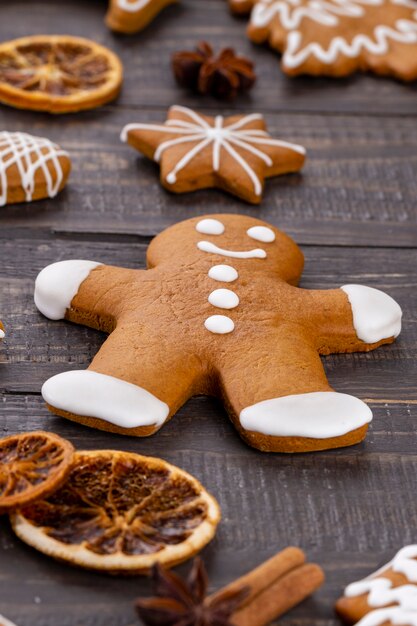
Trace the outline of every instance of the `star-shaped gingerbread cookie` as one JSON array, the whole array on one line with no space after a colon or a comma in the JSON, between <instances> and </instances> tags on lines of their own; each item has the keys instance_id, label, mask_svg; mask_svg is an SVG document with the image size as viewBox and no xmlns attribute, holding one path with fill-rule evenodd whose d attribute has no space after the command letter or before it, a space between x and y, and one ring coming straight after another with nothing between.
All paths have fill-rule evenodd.
<instances>
[{"instance_id":1,"label":"star-shaped gingerbread cookie","mask_svg":"<svg viewBox=\"0 0 417 626\"><path fill-rule=\"evenodd\" d=\"M309 74L314 75L345 76L359 70L369 70L381 75L390 75L405 81L417 80L417 0L256 0L252 10L248 32L250 39L257 43L269 43L271 47L282 53L282 68L289 75ZM231 0L232 8L237 10L243 3L238 0Z\"/></svg>"},{"instance_id":2,"label":"star-shaped gingerbread cookie","mask_svg":"<svg viewBox=\"0 0 417 626\"><path fill-rule=\"evenodd\" d=\"M178 0L110 0L110 4L106 19L107 24L113 31L129 34L135 33L142 30L166 7L171 4L178 2Z\"/></svg>"},{"instance_id":3,"label":"star-shaped gingerbread cookie","mask_svg":"<svg viewBox=\"0 0 417 626\"><path fill-rule=\"evenodd\" d=\"M267 131L262 115L254 114L225 118L218 116L214 118L199 114L192 110L181 106L172 106L169 112L167 121L163 125L141 123L128 125L122 130L121 139L161 165L161 183L167 190L177 193L185 193L200 189L217 187L229 192L250 203L257 204L261 202L265 179L287 173L298 172L304 164L306 151L302 146L271 138Z\"/></svg>"}]
</instances>

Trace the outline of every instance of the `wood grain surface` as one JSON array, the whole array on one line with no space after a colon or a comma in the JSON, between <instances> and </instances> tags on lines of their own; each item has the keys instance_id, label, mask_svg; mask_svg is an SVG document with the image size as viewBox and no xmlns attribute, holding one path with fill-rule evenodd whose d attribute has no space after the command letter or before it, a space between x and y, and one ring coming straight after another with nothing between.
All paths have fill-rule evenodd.
<instances>
[{"instance_id":1,"label":"wood grain surface","mask_svg":"<svg viewBox=\"0 0 417 626\"><path fill-rule=\"evenodd\" d=\"M417 481L417 87L370 76L356 76L340 81L303 78L290 80L280 73L278 56L265 49L252 46L245 37L245 20L230 17L224 0L187 0L169 8L145 33L131 37L113 36L103 25L106 0L15 0L0 2L0 40L36 33L66 33L90 37L113 48L123 59L126 74L124 90L118 102L95 111L62 118L0 108L1 129L32 132L55 139L72 154L74 169L67 189L56 200L0 209L0 315L7 328L7 338L0 350L0 432L7 434L42 428L67 436L79 449L113 448L160 456L195 474L220 501L224 516L216 538L204 553L214 591L289 544L298 545L326 569L327 583L319 593L278 621L283 626L338 626L332 606L345 585L386 562L402 545L417 541L416 487ZM147 439L130 439L90 430L48 414L39 393L42 383L55 373L86 367L104 339L100 333L63 322L48 322L33 305L33 282L38 271L53 261L81 257L129 267L144 267L146 247L153 236L167 226L189 216L222 211L256 215L284 229L301 244L307 260L302 287L329 288L354 281L387 290L404 308L404 331L397 343L369 354L329 356L323 361L334 388L368 400L375 417L365 444L349 449L299 456L264 455L243 445L219 403L209 398L193 398L157 436ZM309 159L303 174L269 180L263 204L257 210L215 190L175 197L164 191L158 183L158 168L118 141L120 130L128 121L164 121L167 106L176 103L223 113L263 111L273 134L308 147ZM114 578L71 569L29 549L15 538L4 518L0 522L0 611L21 626L133 626L138 623L131 605L135 596L150 593L147 580ZM256 61L260 81L251 95L230 106L179 91L171 76L169 60L171 52L192 46L202 38L219 45L232 45Z\"/></svg>"}]
</instances>

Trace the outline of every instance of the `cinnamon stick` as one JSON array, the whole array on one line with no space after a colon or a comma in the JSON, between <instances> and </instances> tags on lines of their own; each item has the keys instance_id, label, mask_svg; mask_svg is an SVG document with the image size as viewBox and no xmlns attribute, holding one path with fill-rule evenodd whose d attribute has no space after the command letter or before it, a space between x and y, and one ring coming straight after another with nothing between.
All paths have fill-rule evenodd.
<instances>
[{"instance_id":1,"label":"cinnamon stick","mask_svg":"<svg viewBox=\"0 0 417 626\"><path fill-rule=\"evenodd\" d=\"M234 626L265 626L287 612L308 597L324 583L324 575L322 569L314 564L306 564L294 569L273 583L242 609L234 613L231 620Z\"/></svg>"},{"instance_id":2,"label":"cinnamon stick","mask_svg":"<svg viewBox=\"0 0 417 626\"><path fill-rule=\"evenodd\" d=\"M207 602L217 601L222 598L231 595L235 592L244 587L248 587L250 591L243 604L245 606L250 603L269 586L292 570L304 564L306 559L304 552L298 548L293 547L289 547L274 556L247 574L234 581L209 597Z\"/></svg>"}]
</instances>

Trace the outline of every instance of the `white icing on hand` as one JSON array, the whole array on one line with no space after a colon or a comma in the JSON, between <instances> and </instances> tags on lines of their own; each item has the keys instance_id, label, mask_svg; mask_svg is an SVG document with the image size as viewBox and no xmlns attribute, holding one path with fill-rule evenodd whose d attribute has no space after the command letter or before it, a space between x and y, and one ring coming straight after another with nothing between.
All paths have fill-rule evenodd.
<instances>
[{"instance_id":1,"label":"white icing on hand","mask_svg":"<svg viewBox=\"0 0 417 626\"><path fill-rule=\"evenodd\" d=\"M224 309L231 309L236 308L239 304L239 298L236 293L230 290L226 289L217 289L210 294L208 298L209 303L216 307Z\"/></svg>"},{"instance_id":2,"label":"white icing on hand","mask_svg":"<svg viewBox=\"0 0 417 626\"><path fill-rule=\"evenodd\" d=\"M35 180L37 172L41 171L46 184L48 196L52 198L57 195L63 180L63 172L59 157L69 157L68 153L64 151L57 145L46 139L19 132L11 133L3 130L0 134L0 206L4 206L7 202L8 190L8 180L7 173L10 168L16 167L20 178L20 183L26 195L27 203L32 200L36 185Z\"/></svg>"},{"instance_id":3,"label":"white icing on hand","mask_svg":"<svg viewBox=\"0 0 417 626\"><path fill-rule=\"evenodd\" d=\"M4 339L5 335L5 333L1 328L0 331L0 340L3 339Z\"/></svg>"},{"instance_id":4,"label":"white icing on hand","mask_svg":"<svg viewBox=\"0 0 417 626\"><path fill-rule=\"evenodd\" d=\"M207 218L198 222L196 226L196 231L203 234L212 235L220 235L224 233L225 229L224 225L219 220Z\"/></svg>"},{"instance_id":5,"label":"white icing on hand","mask_svg":"<svg viewBox=\"0 0 417 626\"><path fill-rule=\"evenodd\" d=\"M286 437L306 437L316 439L326 439L342 436L366 425L372 420L372 413L369 407L362 401L352 396L334 392L314 392L302 394L286 396L263 401L244 409L240 414L240 424L247 430L261 433L269 436Z\"/></svg>"},{"instance_id":6,"label":"white icing on hand","mask_svg":"<svg viewBox=\"0 0 417 626\"><path fill-rule=\"evenodd\" d=\"M248 251L233 251L225 249L220 248L211 242L203 241L197 243L198 249L204 252L215 254L228 257L243 259L247 259L256 258L263 259L267 257L267 253L262 249L255 249Z\"/></svg>"},{"instance_id":7,"label":"white icing on hand","mask_svg":"<svg viewBox=\"0 0 417 626\"><path fill-rule=\"evenodd\" d=\"M125 11L130 12L136 12L141 10L150 4L151 0L138 0L134 1L128 0L118 0L118 4L119 8Z\"/></svg>"},{"instance_id":8,"label":"white icing on hand","mask_svg":"<svg viewBox=\"0 0 417 626\"><path fill-rule=\"evenodd\" d=\"M232 320L226 316L220 315L215 315L210 317L206 320L204 324L206 329L211 332L215 334L227 334L233 332L235 326L233 320Z\"/></svg>"},{"instance_id":9,"label":"white icing on hand","mask_svg":"<svg viewBox=\"0 0 417 626\"><path fill-rule=\"evenodd\" d=\"M299 145L271 138L266 131L260 129L246 128L254 121L258 121L264 118L259 114L248 115L231 125L225 127L223 116L217 116L212 127L206 120L193 110L180 106L174 106L169 110L173 113L177 112L187 117L188 121L172 118L163 125L147 124L129 124L122 130L121 140L126 141L130 131L141 130L177 135L175 139L168 139L159 145L154 154L154 160L159 163L164 152L175 146L189 143L194 144L189 150L177 163L174 168L166 177L167 182L172 185L177 182L177 175L185 168L206 148L211 146L212 152L213 171L219 172L221 165L221 155L223 149L229 155L252 182L254 194L258 196L262 196L262 183L259 177L244 156L248 152L269 167L273 167L273 162L270 156L261 148L267 146L281 147L303 155L307 152L305 148Z\"/></svg>"},{"instance_id":10,"label":"white icing on hand","mask_svg":"<svg viewBox=\"0 0 417 626\"><path fill-rule=\"evenodd\" d=\"M353 583L346 588L345 597L352 598L368 594L367 601L368 606L380 609L371 612L358 622L358 626L380 626L386 622L390 622L394 625L406 626L417 626L417 584L410 584L394 587L392 581L383 577L384 572L390 569L405 576L410 583L417 583L417 545L410 545L400 550L391 562L370 577L358 582ZM394 607L387 605L398 604ZM379 608L388 606L388 608L382 609Z\"/></svg>"},{"instance_id":11,"label":"white icing on hand","mask_svg":"<svg viewBox=\"0 0 417 626\"><path fill-rule=\"evenodd\" d=\"M395 300L385 293L376 289L359 285L346 285L340 288L346 293L352 308L354 326L359 339L369 344L376 343L384 339L398 336L401 331L402 310Z\"/></svg>"},{"instance_id":12,"label":"white icing on hand","mask_svg":"<svg viewBox=\"0 0 417 626\"><path fill-rule=\"evenodd\" d=\"M253 239L261 242L268 243L274 242L276 238L274 231L270 228L262 226L255 226L247 230L247 235Z\"/></svg>"},{"instance_id":13,"label":"white icing on hand","mask_svg":"<svg viewBox=\"0 0 417 626\"><path fill-rule=\"evenodd\" d=\"M34 296L35 304L40 312L51 320L56 320L63 319L68 308L70 308L72 300L77 294L81 285L89 275L91 271L102 264L96 262L80 260L69 260L52 264L43 269L39 274L35 283L35 294Z\"/></svg>"},{"instance_id":14,"label":"white icing on hand","mask_svg":"<svg viewBox=\"0 0 417 626\"><path fill-rule=\"evenodd\" d=\"M169 406L144 389L140 387L120 379L89 370L64 372L50 379L42 386L42 394L44 399L50 406L77 416L82 416L98 418L123 428L135 428L143 426L161 426L166 420L169 414Z\"/></svg>"},{"instance_id":15,"label":"white icing on hand","mask_svg":"<svg viewBox=\"0 0 417 626\"><path fill-rule=\"evenodd\" d=\"M216 265L209 270L208 274L210 278L219 282L224 282L229 283L234 281L238 279L238 273L235 268L227 265Z\"/></svg>"}]
</instances>

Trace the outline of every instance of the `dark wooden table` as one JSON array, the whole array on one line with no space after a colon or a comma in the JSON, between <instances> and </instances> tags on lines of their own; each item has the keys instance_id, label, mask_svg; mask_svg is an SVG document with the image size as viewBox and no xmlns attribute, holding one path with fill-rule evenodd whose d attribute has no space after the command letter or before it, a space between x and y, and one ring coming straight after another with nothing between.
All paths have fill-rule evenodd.
<instances>
[{"instance_id":1,"label":"dark wooden table","mask_svg":"<svg viewBox=\"0 0 417 626\"><path fill-rule=\"evenodd\" d=\"M416 391L417 315L417 87L363 75L338 81L321 79L288 79L279 71L278 58L267 50L253 47L245 37L245 22L229 16L224 0L183 0L182 5L169 8L144 34L130 37L113 36L103 25L106 0L3 0L0 4L0 40L36 33L67 33L91 37L114 48L125 62L125 87L119 102L92 112L58 118L0 108L1 128L49 136L71 152L75 168L69 185L57 200L0 209L0 314L7 326L7 339L0 349L0 430L4 434L43 428L70 438L79 449L114 448L161 456L193 473L219 498L224 517L215 540L204 552L213 588L223 585L290 543L301 547L326 570L327 584L316 596L279 621L284 626L337 626L332 606L345 584L370 572L403 545L417 540L417 400ZM152 236L176 221L195 215L221 211L256 215L288 231L302 246L307 259L303 287L328 288L351 282L372 285L388 291L404 308L404 330L399 342L369 354L326 357L326 370L335 389L367 399L375 414L366 443L350 449L300 456L264 455L246 447L236 435L220 405L210 398L195 398L155 437L143 440L119 437L87 429L49 415L39 394L42 382L56 373L86 367L104 339L99 333L62 322L49 322L36 311L33 302L34 278L39 270L55 260L89 258L129 267L144 267L146 248ZM175 198L159 187L157 167L118 142L119 131L126 122L164 120L167 106L176 103L213 111L263 111L274 135L306 145L310 157L303 174L270 181L260 210L213 190ZM132 626L137 622L131 604L136 595L150 591L146 580L113 578L72 569L48 559L18 542L3 519L0 524L0 611L22 626ZM188 95L177 88L170 73L169 54L205 38L219 45L232 45L257 60L259 82L253 94L232 107Z\"/></svg>"}]
</instances>

